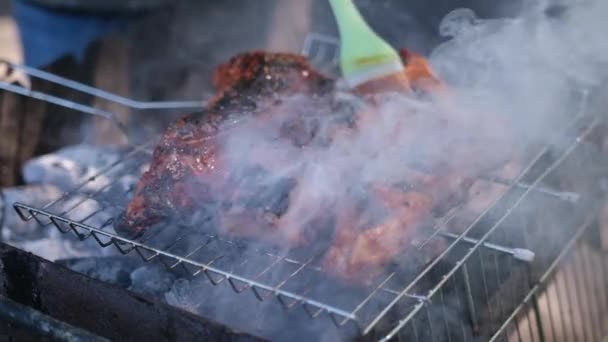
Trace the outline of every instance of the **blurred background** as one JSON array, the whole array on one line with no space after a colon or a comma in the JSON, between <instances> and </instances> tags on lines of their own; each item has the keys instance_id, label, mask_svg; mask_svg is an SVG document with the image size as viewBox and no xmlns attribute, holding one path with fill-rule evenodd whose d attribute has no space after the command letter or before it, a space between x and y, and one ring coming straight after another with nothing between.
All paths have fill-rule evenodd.
<instances>
[{"instance_id":1,"label":"blurred background","mask_svg":"<svg viewBox=\"0 0 608 342\"><path fill-rule=\"evenodd\" d=\"M123 96L143 101L203 100L212 94L211 76L215 67L237 53L257 49L299 53L308 34L313 32L336 37L336 28L326 0L195 1L141 0L0 0L0 57L10 61L24 64ZM405 47L426 55L442 40L438 33L439 21L454 8L465 7L474 9L480 17L509 16L518 13L524 4L523 0L494 1L474 0L357 0L357 4L372 26L384 37L397 47ZM101 144L127 141L112 123L52 105L38 105L36 109L21 114L32 118L27 120L31 139L14 138L29 147L20 150L21 156L3 156L18 159L6 185L18 182L19 164L28 158L53 151L63 146L87 142ZM184 111L146 111L145 115L129 110L122 106L85 95L74 93L40 80L31 80L31 89L64 98L114 113L131 128L131 140L146 140L160 131ZM54 134L34 134L42 126ZM23 99L23 106L28 106L28 99ZM4 115L14 116L6 110Z\"/></svg>"},{"instance_id":2,"label":"blurred background","mask_svg":"<svg viewBox=\"0 0 608 342\"><path fill-rule=\"evenodd\" d=\"M19 42L18 34L15 23L11 15L11 4L10 0L0 1L0 58L7 59L16 62L22 62L22 57L21 46Z\"/></svg>"}]
</instances>

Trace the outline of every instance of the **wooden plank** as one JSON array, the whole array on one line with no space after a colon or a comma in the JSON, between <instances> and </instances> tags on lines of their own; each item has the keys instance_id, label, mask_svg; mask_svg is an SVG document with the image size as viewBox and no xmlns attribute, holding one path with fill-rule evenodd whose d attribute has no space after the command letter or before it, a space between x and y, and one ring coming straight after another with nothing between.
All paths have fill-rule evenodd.
<instances>
[{"instance_id":1,"label":"wooden plank","mask_svg":"<svg viewBox=\"0 0 608 342\"><path fill-rule=\"evenodd\" d=\"M129 84L127 68L128 62L128 51L127 42L122 36L114 35L106 38L101 41L99 50L98 61L95 66L94 75L94 86L121 96L128 97ZM114 123L104 118L95 118L94 123L94 137L93 141L98 144L120 144L124 145L128 143L127 139ZM130 109L122 105L99 98L93 98L93 106L102 110L109 112L114 113L119 121L125 124L128 123L128 117L130 113Z\"/></svg>"},{"instance_id":2,"label":"wooden plank","mask_svg":"<svg viewBox=\"0 0 608 342\"><path fill-rule=\"evenodd\" d=\"M539 317L541 321L546 340L559 342L593 340L604 337L608 331L606 327L606 319L608 312L608 304L605 300L605 292L608 287L608 280L593 273L599 271L595 269L583 269L571 258L562 265L552 280L538 296ZM538 340L538 329L529 329L530 325L536 326L534 314L530 312L521 316L518 322L518 328L523 341ZM595 265L601 264L606 265L606 255L584 245L578 245L579 253L584 253L586 260ZM514 335L508 340L517 341ZM528 310L532 310L532 306L528 306Z\"/></svg>"},{"instance_id":3,"label":"wooden plank","mask_svg":"<svg viewBox=\"0 0 608 342\"><path fill-rule=\"evenodd\" d=\"M24 102L24 97L8 92L3 92L0 108L0 164L0 186L11 186L16 184L19 172L18 171L19 166L18 162L19 140L20 116L23 115Z\"/></svg>"},{"instance_id":4,"label":"wooden plank","mask_svg":"<svg viewBox=\"0 0 608 342\"><path fill-rule=\"evenodd\" d=\"M21 183L21 168L23 163L34 156L42 133L42 122L46 108L45 102L12 93L4 90L0 95L0 186L13 186Z\"/></svg>"},{"instance_id":5,"label":"wooden plank","mask_svg":"<svg viewBox=\"0 0 608 342\"><path fill-rule=\"evenodd\" d=\"M25 98L24 109L21 122L20 123L20 131L17 161L20 169L25 162L35 156L42 134L44 134L43 127L43 122L45 115L48 106L46 102L30 98Z\"/></svg>"}]
</instances>

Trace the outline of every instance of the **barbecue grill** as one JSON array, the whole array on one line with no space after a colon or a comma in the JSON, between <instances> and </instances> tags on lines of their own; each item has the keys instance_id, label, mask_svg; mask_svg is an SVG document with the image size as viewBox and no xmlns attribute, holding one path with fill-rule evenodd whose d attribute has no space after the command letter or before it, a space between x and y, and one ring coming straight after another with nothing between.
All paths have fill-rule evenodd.
<instances>
[{"instance_id":1,"label":"barbecue grill","mask_svg":"<svg viewBox=\"0 0 608 342\"><path fill-rule=\"evenodd\" d=\"M145 262L159 262L189 281L190 301L181 304L188 310L203 315L214 306L223 306L225 322L258 334L277 334L276 325L305 336L324 336L367 340L440 341L539 341L554 339L598 341L607 334L603 318L608 312L608 265L605 254L597 245L599 230L595 217L600 190L594 176L608 170L589 140L602 127L603 113L596 112L603 88L578 93L579 107L572 110L567 124L556 132L554 141L539 143L537 148L526 152L526 158L516 177L509 179L496 175L485 175L483 179L501 192L489 205L473 213L457 207L428 228L429 233L405 248L400 258L409 263L391 269L382 280L364 289L353 288L330 279L318 264L318 255L311 251L293 251L286 253L270 246L250 245L247 241L231 240L203 230L183 229L192 223L181 221L170 227L154 227L141 237L133 239L119 235L113 229L113 221L124 209L133 191L134 180L144 171L155 141L129 147L120 160L111 164L79 186L44 206L38 207L23 203L13 204L17 214L25 221L35 220L42 227L53 227L80 240L94 239L101 247L113 247L122 254L139 256ZM134 110L161 109L192 109L201 106L202 102L176 102L144 103L121 97L37 70L4 62L8 68L122 105ZM126 129L113 114L6 82L0 82L0 88L109 119ZM248 326L246 320L230 321L229 315L238 315L240 310L245 315L264 315L276 327ZM334 44L334 40L310 36L304 52L309 55L320 49L315 44ZM438 252L432 250L433 241L449 242ZM330 59L323 69L335 68ZM598 163L580 165L591 160ZM213 302L221 296L222 303Z\"/></svg>"}]
</instances>

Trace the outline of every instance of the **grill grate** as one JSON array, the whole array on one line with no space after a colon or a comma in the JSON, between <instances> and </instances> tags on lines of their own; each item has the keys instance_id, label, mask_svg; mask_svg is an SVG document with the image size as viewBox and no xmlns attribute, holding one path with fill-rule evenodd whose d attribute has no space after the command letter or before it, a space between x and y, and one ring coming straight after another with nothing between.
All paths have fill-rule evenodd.
<instances>
[{"instance_id":1,"label":"grill grate","mask_svg":"<svg viewBox=\"0 0 608 342\"><path fill-rule=\"evenodd\" d=\"M350 325L361 335L372 336L378 331L383 331L381 338L386 341L395 338L441 341L471 341L474 335L485 334L495 340L503 340L518 327L519 317L539 294L557 266L591 224L581 224L580 206L574 205L586 199L575 193L557 191L546 185L552 174L579 150L584 140L600 122L598 117L585 111L587 96L581 96L581 109L556 137L556 143L540 146L529 155L518 176L511 180L489 174L484 180L500 188L500 193L489 206L471 216L460 209L454 210L437 222L428 235L406 250L402 260L413 260L408 270L394 269L374 285L362 290L349 288L327 278L317 263L318 255L306 251L285 253L267 246L250 247L246 241L227 240L215 234L172 227L155 227L135 241L118 235L112 229L113 220L124 208L133 191L133 182L142 172L152 153L153 142L130 148L122 159L108 166L77 188L41 208L15 202L14 207L23 221L35 220L43 227L54 226L63 233L72 233L80 240L94 239L102 247L114 246L121 254L138 254L145 262L160 261L170 269L179 270L192 277L203 275L214 285L224 284L237 293L249 292L260 301L276 300L283 309L290 311L300 308L312 319L324 317L338 327ZM575 212L565 226L582 228L566 231L562 240L549 247L531 243L529 217L521 210L523 202L541 200L551 203L546 206ZM25 67L10 65L32 76L59 83L76 91L83 91L135 109L190 107L202 103L143 103L123 98ZM512 308L494 295L506 281L522 278L528 293L510 295L522 304ZM0 82L0 88L47 101L55 100L44 94L35 94L31 91L11 88L9 83ZM449 244L439 253L429 253L429 241L448 238ZM537 258L517 258L512 249L504 246L519 246L518 251L535 252ZM53 103L79 109L81 105L54 101ZM461 317L464 312L466 319L454 324L454 316ZM446 236L448 228L460 234ZM534 270L545 272L540 278L534 275ZM97 109L90 108L82 111L91 114ZM84 203L95 202L85 210ZM431 260L422 260L432 254Z\"/></svg>"}]
</instances>

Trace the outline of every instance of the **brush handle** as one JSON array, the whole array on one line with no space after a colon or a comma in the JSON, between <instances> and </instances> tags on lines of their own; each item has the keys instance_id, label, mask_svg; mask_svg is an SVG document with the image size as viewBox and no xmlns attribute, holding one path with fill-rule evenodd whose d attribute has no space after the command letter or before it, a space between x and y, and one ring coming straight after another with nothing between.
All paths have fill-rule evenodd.
<instances>
[{"instance_id":1,"label":"brush handle","mask_svg":"<svg viewBox=\"0 0 608 342\"><path fill-rule=\"evenodd\" d=\"M376 35L368 25L354 4L353 0L329 0L332 9L337 21L340 35L344 39L353 38L359 34Z\"/></svg>"},{"instance_id":2,"label":"brush handle","mask_svg":"<svg viewBox=\"0 0 608 342\"><path fill-rule=\"evenodd\" d=\"M380 66L398 63L402 63L398 53L369 26L356 7L353 0L329 0L332 9L337 22L339 33L341 38L340 55L340 59L342 71L345 77L365 71Z\"/></svg>"}]
</instances>

